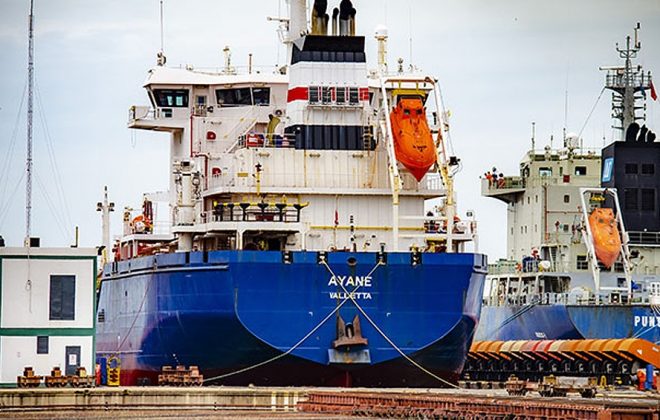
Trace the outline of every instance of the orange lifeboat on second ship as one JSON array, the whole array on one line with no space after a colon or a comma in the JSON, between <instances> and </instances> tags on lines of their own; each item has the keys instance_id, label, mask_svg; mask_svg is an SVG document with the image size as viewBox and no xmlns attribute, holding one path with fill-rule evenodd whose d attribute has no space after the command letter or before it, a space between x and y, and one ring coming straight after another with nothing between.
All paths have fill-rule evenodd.
<instances>
[{"instance_id":1,"label":"orange lifeboat on second ship","mask_svg":"<svg viewBox=\"0 0 660 420\"><path fill-rule=\"evenodd\" d=\"M589 216L589 223L593 238L596 257L605 267L610 268L619 255L621 247L621 240L613 210L609 208L595 208Z\"/></svg>"},{"instance_id":2,"label":"orange lifeboat on second ship","mask_svg":"<svg viewBox=\"0 0 660 420\"><path fill-rule=\"evenodd\" d=\"M402 98L395 109L391 113L390 117L392 126L396 159L408 169L418 181L422 179L431 166L436 162L436 148L426 119L424 107L421 98Z\"/></svg>"}]
</instances>

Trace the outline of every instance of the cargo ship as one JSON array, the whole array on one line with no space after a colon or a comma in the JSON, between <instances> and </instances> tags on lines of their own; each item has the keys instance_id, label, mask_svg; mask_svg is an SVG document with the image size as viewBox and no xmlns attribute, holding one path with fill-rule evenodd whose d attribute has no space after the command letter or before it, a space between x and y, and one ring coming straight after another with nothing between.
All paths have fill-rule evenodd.
<instances>
[{"instance_id":1,"label":"cargo ship","mask_svg":"<svg viewBox=\"0 0 660 420\"><path fill-rule=\"evenodd\" d=\"M458 380L479 319L488 259L474 250L476 223L472 216L458 217L453 182L460 160L449 153L449 126L437 79L427 74L404 71L401 59L396 71L387 71L387 28L377 27L378 69L367 70L364 36L356 36L356 10L350 1L344 0L329 13L326 1L316 1L308 12L305 0L290 0L287 18L276 18L287 52L287 65L273 70L259 69L250 62L243 72L232 66L230 50L225 48L225 67L219 72L167 67L162 50L144 85L151 106L132 106L129 111L128 128L169 133L170 168L169 191L145 194L141 210L124 209L124 235L113 245L103 233L114 259L104 266L99 288L96 343L98 359L119 358L123 385L155 384L162 366L198 365L206 384L389 386L449 386ZM169 227L159 226L158 209L167 203ZM111 206L99 203L105 222Z\"/></svg>"},{"instance_id":2,"label":"cargo ship","mask_svg":"<svg viewBox=\"0 0 660 420\"><path fill-rule=\"evenodd\" d=\"M652 350L660 341L660 143L644 121L644 101L657 99L650 72L644 72L641 66L634 62L641 48L638 38L639 24L633 37L627 37L625 46L616 50L623 64L600 68L606 71L605 88L612 91L612 112L620 137L601 150L585 148L577 134L565 134L562 148L535 149L536 138L532 135L532 148L520 162L520 174L516 176L489 175L482 180L482 195L507 202L507 258L490 265L480 322L467 372L473 376L481 370L503 373L517 373L496 363L478 364L482 348L497 348L498 357L514 348L512 359L520 361L517 374L544 371L616 375L631 373L633 366L643 366L649 359L639 360L628 348L632 342ZM633 355L613 360L611 354L629 354ZM578 355L560 349L574 349L579 343ZM626 344L626 350L616 350L621 343ZM523 347L527 353L517 360ZM616 362L606 368L606 361Z\"/></svg>"}]
</instances>

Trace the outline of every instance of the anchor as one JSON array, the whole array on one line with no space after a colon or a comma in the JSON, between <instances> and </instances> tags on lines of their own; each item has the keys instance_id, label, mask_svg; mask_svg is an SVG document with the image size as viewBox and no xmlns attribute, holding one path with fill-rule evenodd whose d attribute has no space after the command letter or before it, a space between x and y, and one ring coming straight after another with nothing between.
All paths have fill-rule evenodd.
<instances>
[{"instance_id":1,"label":"anchor","mask_svg":"<svg viewBox=\"0 0 660 420\"><path fill-rule=\"evenodd\" d=\"M338 314L337 321L337 339L333 341L333 347L336 349L343 347L362 345L368 345L368 340L362 336L359 314L358 316L357 313L353 319L352 323L346 324L342 317Z\"/></svg>"}]
</instances>

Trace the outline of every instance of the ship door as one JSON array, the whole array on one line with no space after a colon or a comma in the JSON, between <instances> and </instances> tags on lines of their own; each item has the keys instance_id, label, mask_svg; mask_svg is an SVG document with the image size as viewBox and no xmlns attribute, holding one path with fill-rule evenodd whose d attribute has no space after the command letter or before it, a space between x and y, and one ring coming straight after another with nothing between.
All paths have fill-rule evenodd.
<instances>
[{"instance_id":1,"label":"ship door","mask_svg":"<svg viewBox=\"0 0 660 420\"><path fill-rule=\"evenodd\" d=\"M80 366L80 362L81 348L80 346L66 346L65 351L65 375L76 375L76 369Z\"/></svg>"}]
</instances>

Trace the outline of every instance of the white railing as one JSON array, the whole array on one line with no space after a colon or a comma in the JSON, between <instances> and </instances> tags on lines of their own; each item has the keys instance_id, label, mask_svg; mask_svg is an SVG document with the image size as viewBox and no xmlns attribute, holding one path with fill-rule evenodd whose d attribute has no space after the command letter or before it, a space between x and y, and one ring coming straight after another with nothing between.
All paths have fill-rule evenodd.
<instances>
[{"instance_id":1,"label":"white railing","mask_svg":"<svg viewBox=\"0 0 660 420\"><path fill-rule=\"evenodd\" d=\"M156 111L152 108L148 106L131 106L129 109L129 113L128 117L129 123L134 122L138 120L156 120Z\"/></svg>"},{"instance_id":2,"label":"white railing","mask_svg":"<svg viewBox=\"0 0 660 420\"><path fill-rule=\"evenodd\" d=\"M226 153L232 153L237 149L241 137L248 133L258 120L260 117L264 117L263 112L270 112L270 108L264 111L263 107L257 106L249 106L243 114L233 118L237 123L222 136L229 140L235 139L233 143L227 148Z\"/></svg>"}]
</instances>

